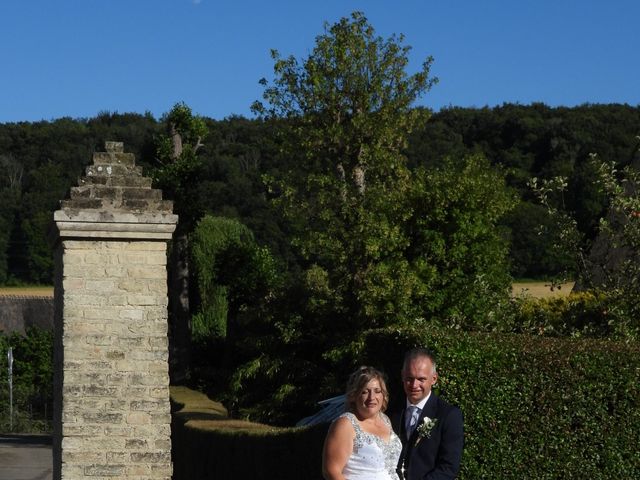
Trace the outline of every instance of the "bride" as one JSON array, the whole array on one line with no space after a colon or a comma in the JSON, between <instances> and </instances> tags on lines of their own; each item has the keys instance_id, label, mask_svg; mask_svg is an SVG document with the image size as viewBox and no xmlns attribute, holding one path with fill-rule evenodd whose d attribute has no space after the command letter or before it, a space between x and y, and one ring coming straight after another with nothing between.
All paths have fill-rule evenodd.
<instances>
[{"instance_id":1,"label":"bride","mask_svg":"<svg viewBox=\"0 0 640 480\"><path fill-rule=\"evenodd\" d=\"M365 366L358 369L351 375L347 384L346 399L346 411L332 423L325 440L323 455L323 475L326 480L398 480L396 468L402 447L400 439L392 430L390 420L384 413L389 399L383 374L374 368Z\"/></svg>"}]
</instances>

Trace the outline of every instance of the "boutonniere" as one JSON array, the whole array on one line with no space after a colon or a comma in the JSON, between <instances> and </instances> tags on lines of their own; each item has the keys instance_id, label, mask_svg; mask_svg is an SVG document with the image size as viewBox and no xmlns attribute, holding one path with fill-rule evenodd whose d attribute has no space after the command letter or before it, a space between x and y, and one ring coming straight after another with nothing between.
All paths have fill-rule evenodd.
<instances>
[{"instance_id":1,"label":"boutonniere","mask_svg":"<svg viewBox=\"0 0 640 480\"><path fill-rule=\"evenodd\" d=\"M422 421L416 429L417 433L417 437L414 446L418 444L421 439L426 438L430 438L433 429L436 425L438 421L437 419L432 419L428 417L424 417Z\"/></svg>"}]
</instances>

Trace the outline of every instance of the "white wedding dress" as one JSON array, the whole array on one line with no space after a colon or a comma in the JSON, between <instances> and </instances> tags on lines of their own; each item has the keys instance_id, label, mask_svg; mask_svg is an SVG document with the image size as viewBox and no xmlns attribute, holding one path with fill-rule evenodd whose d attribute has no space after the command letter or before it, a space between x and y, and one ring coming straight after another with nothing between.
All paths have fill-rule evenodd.
<instances>
[{"instance_id":1,"label":"white wedding dress","mask_svg":"<svg viewBox=\"0 0 640 480\"><path fill-rule=\"evenodd\" d=\"M396 469L402 448L401 442L398 436L393 432L389 418L381 413L383 419L390 431L390 437L388 442L377 436L362 430L354 414L348 412L339 416L348 418L351 422L355 431L353 450L343 470L343 474L347 480L398 480Z\"/></svg>"}]
</instances>

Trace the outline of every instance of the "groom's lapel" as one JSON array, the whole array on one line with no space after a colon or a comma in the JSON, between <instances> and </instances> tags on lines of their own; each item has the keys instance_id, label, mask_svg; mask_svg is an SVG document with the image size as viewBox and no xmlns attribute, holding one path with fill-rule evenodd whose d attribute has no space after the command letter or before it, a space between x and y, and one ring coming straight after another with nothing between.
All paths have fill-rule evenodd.
<instances>
[{"instance_id":1,"label":"groom's lapel","mask_svg":"<svg viewBox=\"0 0 640 480\"><path fill-rule=\"evenodd\" d=\"M437 418L438 406L438 400L436 395L432 392L427 402L421 412L418 419L418 427L422 422L425 416L432 419ZM408 450L411 451L417 439L418 432L418 428L416 427L407 442ZM400 429L401 429L403 444L406 437L406 432L404 426L404 411L400 418Z\"/></svg>"},{"instance_id":2,"label":"groom's lapel","mask_svg":"<svg viewBox=\"0 0 640 480\"><path fill-rule=\"evenodd\" d=\"M421 423L425 416L433 419L437 417L438 409L438 399L436 395L432 392L427 402L421 412L419 419Z\"/></svg>"},{"instance_id":3,"label":"groom's lapel","mask_svg":"<svg viewBox=\"0 0 640 480\"><path fill-rule=\"evenodd\" d=\"M428 417L432 419L437 418L438 406L438 400L435 394L432 392L427 402L419 415L418 422L417 426L421 425L425 417ZM413 445L417 439L418 432L418 428L416 428L413 433L410 439L411 444Z\"/></svg>"}]
</instances>

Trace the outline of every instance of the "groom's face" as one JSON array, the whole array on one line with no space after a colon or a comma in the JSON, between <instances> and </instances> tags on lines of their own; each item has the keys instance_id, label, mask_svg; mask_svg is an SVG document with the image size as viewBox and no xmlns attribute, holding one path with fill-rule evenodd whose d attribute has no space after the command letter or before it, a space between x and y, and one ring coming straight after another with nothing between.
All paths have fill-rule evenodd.
<instances>
[{"instance_id":1,"label":"groom's face","mask_svg":"<svg viewBox=\"0 0 640 480\"><path fill-rule=\"evenodd\" d=\"M412 404L417 404L426 397L430 392L437 379L437 375L434 371L433 364L429 358L425 357L419 357L412 360L405 365L402 371L402 377L404 390L408 400Z\"/></svg>"}]
</instances>

